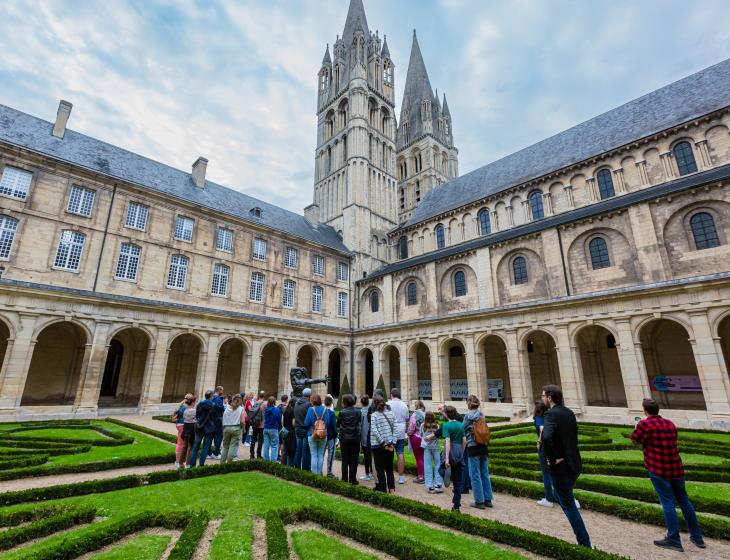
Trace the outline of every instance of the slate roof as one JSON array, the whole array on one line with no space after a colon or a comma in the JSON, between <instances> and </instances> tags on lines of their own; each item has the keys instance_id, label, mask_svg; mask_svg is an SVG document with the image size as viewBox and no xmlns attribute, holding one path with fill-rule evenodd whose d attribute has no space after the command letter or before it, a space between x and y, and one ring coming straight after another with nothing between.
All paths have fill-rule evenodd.
<instances>
[{"instance_id":1,"label":"slate roof","mask_svg":"<svg viewBox=\"0 0 730 560\"><path fill-rule=\"evenodd\" d=\"M351 0L343 32L342 39L348 47L352 44L355 29L358 19L366 38L369 36L369 30L362 0Z\"/></svg>"},{"instance_id":2,"label":"slate roof","mask_svg":"<svg viewBox=\"0 0 730 560\"><path fill-rule=\"evenodd\" d=\"M520 184L585 160L709 113L730 106L730 58L591 119L574 127L448 182L428 193L403 228L428 220L439 214L511 188Z\"/></svg>"},{"instance_id":3,"label":"slate roof","mask_svg":"<svg viewBox=\"0 0 730 560\"><path fill-rule=\"evenodd\" d=\"M324 225L312 226L303 216L207 180L203 189L194 185L190 174L66 128L64 139L55 138L51 133L54 124L0 104L0 141L20 147L167 195L240 219L267 227L345 253L350 253L333 228ZM262 209L261 219L254 218L249 213L255 206Z\"/></svg>"}]
</instances>

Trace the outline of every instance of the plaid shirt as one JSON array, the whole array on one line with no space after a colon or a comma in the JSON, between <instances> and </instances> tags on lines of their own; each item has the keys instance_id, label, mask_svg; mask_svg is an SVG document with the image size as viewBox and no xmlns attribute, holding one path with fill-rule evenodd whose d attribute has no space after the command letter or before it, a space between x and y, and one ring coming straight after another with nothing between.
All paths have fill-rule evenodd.
<instances>
[{"instance_id":1,"label":"plaid shirt","mask_svg":"<svg viewBox=\"0 0 730 560\"><path fill-rule=\"evenodd\" d=\"M676 479L683 478L685 474L683 464L677 448L677 429L673 422L658 416L651 416L639 422L631 436L632 441L642 446L644 454L644 465L649 471L662 478L669 479Z\"/></svg>"}]
</instances>

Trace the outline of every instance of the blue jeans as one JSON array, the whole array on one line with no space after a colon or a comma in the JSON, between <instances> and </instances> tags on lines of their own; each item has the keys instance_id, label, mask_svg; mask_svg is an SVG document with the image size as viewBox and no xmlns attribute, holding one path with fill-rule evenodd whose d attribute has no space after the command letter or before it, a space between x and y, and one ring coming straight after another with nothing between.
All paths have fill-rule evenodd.
<instances>
[{"instance_id":1,"label":"blue jeans","mask_svg":"<svg viewBox=\"0 0 730 560\"><path fill-rule=\"evenodd\" d=\"M702 541L703 537L696 517L695 510L687 495L684 478L674 479L665 479L649 471L649 476L662 506L667 530L667 538L677 543L681 542L679 531L679 521L675 506L675 500L681 509L692 538L697 541Z\"/></svg>"},{"instance_id":2,"label":"blue jeans","mask_svg":"<svg viewBox=\"0 0 730 560\"><path fill-rule=\"evenodd\" d=\"M297 432L296 436L296 448L294 462L294 467L303 470L310 470L311 458L307 434L300 436Z\"/></svg>"},{"instance_id":3,"label":"blue jeans","mask_svg":"<svg viewBox=\"0 0 730 560\"><path fill-rule=\"evenodd\" d=\"M474 500L477 504L481 504L487 501L492 501L493 495L491 483L488 468L488 456L471 456L467 458L472 488L474 496Z\"/></svg>"},{"instance_id":4,"label":"blue jeans","mask_svg":"<svg viewBox=\"0 0 730 560\"><path fill-rule=\"evenodd\" d=\"M471 490L472 485L469 466L468 465L467 458L465 455L462 467L461 485L461 489L462 493L467 492Z\"/></svg>"},{"instance_id":5,"label":"blue jeans","mask_svg":"<svg viewBox=\"0 0 730 560\"><path fill-rule=\"evenodd\" d=\"M194 467L199 454L199 465L204 466L211 444L213 437L213 433L204 434L201 430L196 430L194 440L189 466ZM202 449L200 448L202 443Z\"/></svg>"},{"instance_id":6,"label":"blue jeans","mask_svg":"<svg viewBox=\"0 0 730 560\"><path fill-rule=\"evenodd\" d=\"M264 439L263 448L263 459L269 461L276 461L278 457L279 433L278 429L264 429L263 432Z\"/></svg>"},{"instance_id":7,"label":"blue jeans","mask_svg":"<svg viewBox=\"0 0 730 560\"><path fill-rule=\"evenodd\" d=\"M328 454L327 465L327 475L333 474L332 467L333 469L333 462L335 457L336 447L336 439L329 439L326 444L327 454Z\"/></svg>"},{"instance_id":8,"label":"blue jeans","mask_svg":"<svg viewBox=\"0 0 730 560\"><path fill-rule=\"evenodd\" d=\"M582 546L591 547L590 538L579 511L575 504L575 499L573 493L573 488L578 476L570 475L559 475L553 474L552 477L554 490L559 503L571 526L577 539L578 544Z\"/></svg>"},{"instance_id":9,"label":"blue jeans","mask_svg":"<svg viewBox=\"0 0 730 560\"><path fill-rule=\"evenodd\" d=\"M322 440L314 439L312 436L308 436L308 442L311 459L311 471L312 473L321 475L323 466L324 452L326 445L326 440Z\"/></svg>"},{"instance_id":10,"label":"blue jeans","mask_svg":"<svg viewBox=\"0 0 730 560\"><path fill-rule=\"evenodd\" d=\"M440 462L440 451L437 447L433 449L429 448L424 448L424 468L425 486L428 488L432 488L435 486L442 486L443 482L438 469Z\"/></svg>"},{"instance_id":11,"label":"blue jeans","mask_svg":"<svg viewBox=\"0 0 730 560\"><path fill-rule=\"evenodd\" d=\"M545 458L544 454L541 450L537 453L539 454L540 466L542 474L543 483L544 487L544 498L548 501L553 503L557 501L554 495L552 478L550 474L546 459Z\"/></svg>"},{"instance_id":12,"label":"blue jeans","mask_svg":"<svg viewBox=\"0 0 730 560\"><path fill-rule=\"evenodd\" d=\"M222 447L223 434L223 430L222 419L218 419L216 422L216 428L214 433L213 440L215 447L215 455L221 455Z\"/></svg>"}]
</instances>

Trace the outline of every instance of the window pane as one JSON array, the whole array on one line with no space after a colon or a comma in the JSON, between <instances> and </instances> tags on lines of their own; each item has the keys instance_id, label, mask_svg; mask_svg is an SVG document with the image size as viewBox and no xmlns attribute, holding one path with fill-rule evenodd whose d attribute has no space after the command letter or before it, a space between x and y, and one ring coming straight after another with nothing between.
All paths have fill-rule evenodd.
<instances>
[{"instance_id":1,"label":"window pane","mask_svg":"<svg viewBox=\"0 0 730 560\"><path fill-rule=\"evenodd\" d=\"M264 275L258 272L253 272L251 276L250 295L250 300L259 303L263 302L263 297Z\"/></svg>"},{"instance_id":2,"label":"window pane","mask_svg":"<svg viewBox=\"0 0 730 560\"><path fill-rule=\"evenodd\" d=\"M296 268L298 260L298 252L295 248L287 247L285 251L285 266L291 268Z\"/></svg>"},{"instance_id":3,"label":"window pane","mask_svg":"<svg viewBox=\"0 0 730 560\"><path fill-rule=\"evenodd\" d=\"M72 271L78 271L81 257L85 240L85 235L78 232L68 230L64 230L61 234L54 263L54 267Z\"/></svg>"},{"instance_id":4,"label":"window pane","mask_svg":"<svg viewBox=\"0 0 730 560\"><path fill-rule=\"evenodd\" d=\"M455 296L460 297L466 295L467 291L466 286L465 273L462 271L457 271L454 275L454 286Z\"/></svg>"},{"instance_id":5,"label":"window pane","mask_svg":"<svg viewBox=\"0 0 730 560\"><path fill-rule=\"evenodd\" d=\"M126 226L143 230L146 228L146 224L148 213L148 208L138 203L130 202L128 207L127 216L125 222Z\"/></svg>"},{"instance_id":6,"label":"window pane","mask_svg":"<svg viewBox=\"0 0 730 560\"><path fill-rule=\"evenodd\" d=\"M348 279L348 264L344 262L340 261L339 263L338 261L338 280L343 281L347 281Z\"/></svg>"},{"instance_id":7,"label":"window pane","mask_svg":"<svg viewBox=\"0 0 730 560\"><path fill-rule=\"evenodd\" d=\"M176 220L175 237L178 239L190 242L192 242L194 221L188 217L178 216Z\"/></svg>"},{"instance_id":8,"label":"window pane","mask_svg":"<svg viewBox=\"0 0 730 560\"><path fill-rule=\"evenodd\" d=\"M589 244L589 249L591 257L592 266L593 270L610 267L610 260L606 241L602 238L593 238Z\"/></svg>"},{"instance_id":9,"label":"window pane","mask_svg":"<svg viewBox=\"0 0 730 560\"><path fill-rule=\"evenodd\" d=\"M211 289L211 293L214 295L225 296L227 293L227 289L229 270L228 266L219 263L214 266L213 279Z\"/></svg>"},{"instance_id":10,"label":"window pane","mask_svg":"<svg viewBox=\"0 0 730 560\"><path fill-rule=\"evenodd\" d=\"M542 192L538 191L533 191L529 197L529 202L532 214L532 219L537 220L543 218L544 214Z\"/></svg>"},{"instance_id":11,"label":"window pane","mask_svg":"<svg viewBox=\"0 0 730 560\"><path fill-rule=\"evenodd\" d=\"M72 187L67 210L72 213L78 214L87 217L91 215L91 212L96 191L75 185Z\"/></svg>"},{"instance_id":12,"label":"window pane","mask_svg":"<svg viewBox=\"0 0 730 560\"><path fill-rule=\"evenodd\" d=\"M407 259L408 257L408 241L406 237L401 237L399 240L399 254L401 259Z\"/></svg>"},{"instance_id":13,"label":"window pane","mask_svg":"<svg viewBox=\"0 0 730 560\"><path fill-rule=\"evenodd\" d=\"M615 191L611 172L607 169L602 169L598 174L598 183L600 198L603 199L609 198L615 196Z\"/></svg>"},{"instance_id":14,"label":"window pane","mask_svg":"<svg viewBox=\"0 0 730 560\"><path fill-rule=\"evenodd\" d=\"M168 274L168 287L173 288L178 288L182 289L185 288L188 266L188 258L182 255L172 255L170 263L170 268Z\"/></svg>"},{"instance_id":15,"label":"window pane","mask_svg":"<svg viewBox=\"0 0 730 560\"><path fill-rule=\"evenodd\" d=\"M338 317L345 317L347 314L347 294L344 292L338 292Z\"/></svg>"},{"instance_id":16,"label":"window pane","mask_svg":"<svg viewBox=\"0 0 730 560\"><path fill-rule=\"evenodd\" d=\"M444 248L445 244L445 238L444 227L440 224L435 227L437 246L438 249Z\"/></svg>"},{"instance_id":17,"label":"window pane","mask_svg":"<svg viewBox=\"0 0 730 560\"><path fill-rule=\"evenodd\" d=\"M259 260L266 260L266 254L267 250L266 241L256 238L253 242L253 258Z\"/></svg>"},{"instance_id":18,"label":"window pane","mask_svg":"<svg viewBox=\"0 0 730 560\"><path fill-rule=\"evenodd\" d=\"M523 284L528 282L528 275L527 270L526 261L524 257L519 256L514 259L513 264L513 270L514 284Z\"/></svg>"},{"instance_id":19,"label":"window pane","mask_svg":"<svg viewBox=\"0 0 730 560\"><path fill-rule=\"evenodd\" d=\"M216 241L216 249L231 252L232 250L232 242L233 234L232 230L225 228L218 228L217 232Z\"/></svg>"},{"instance_id":20,"label":"window pane","mask_svg":"<svg viewBox=\"0 0 730 560\"><path fill-rule=\"evenodd\" d=\"M415 305L417 302L417 287L415 282L412 282L407 285L407 305Z\"/></svg>"},{"instance_id":21,"label":"window pane","mask_svg":"<svg viewBox=\"0 0 730 560\"><path fill-rule=\"evenodd\" d=\"M491 227L489 211L485 209L479 213L480 235L484 236L488 235L491 231Z\"/></svg>"},{"instance_id":22,"label":"window pane","mask_svg":"<svg viewBox=\"0 0 730 560\"><path fill-rule=\"evenodd\" d=\"M295 305L295 299L296 285L294 281L290 280L284 280L283 298L282 303L283 307L288 308L293 308Z\"/></svg>"},{"instance_id":23,"label":"window pane","mask_svg":"<svg viewBox=\"0 0 730 560\"><path fill-rule=\"evenodd\" d=\"M716 247L720 245L720 240L716 228L714 219L708 212L700 212L691 217L690 223L696 247L698 250Z\"/></svg>"},{"instance_id":24,"label":"window pane","mask_svg":"<svg viewBox=\"0 0 730 560\"><path fill-rule=\"evenodd\" d=\"M312 312L321 312L322 310L323 288L318 286L314 286L312 290Z\"/></svg>"},{"instance_id":25,"label":"window pane","mask_svg":"<svg viewBox=\"0 0 730 560\"><path fill-rule=\"evenodd\" d=\"M139 266L139 260L141 252L141 247L127 243L123 243L120 248L120 252L115 275L117 279L136 280L137 271Z\"/></svg>"},{"instance_id":26,"label":"window pane","mask_svg":"<svg viewBox=\"0 0 730 560\"><path fill-rule=\"evenodd\" d=\"M18 220L8 216L0 216L0 258L4 259L8 259L10 255L17 227Z\"/></svg>"},{"instance_id":27,"label":"window pane","mask_svg":"<svg viewBox=\"0 0 730 560\"><path fill-rule=\"evenodd\" d=\"M675 146L673 151L677 163L679 174L684 175L695 172L698 170L696 162L692 148L688 142L681 142Z\"/></svg>"},{"instance_id":28,"label":"window pane","mask_svg":"<svg viewBox=\"0 0 730 560\"><path fill-rule=\"evenodd\" d=\"M370 298L370 302L371 312L375 313L379 311L379 296L377 291L373 290L371 293Z\"/></svg>"},{"instance_id":29,"label":"window pane","mask_svg":"<svg viewBox=\"0 0 730 560\"><path fill-rule=\"evenodd\" d=\"M0 179L0 194L17 198L24 200L27 196L32 177L32 173L24 170L8 166L6 166Z\"/></svg>"},{"instance_id":30,"label":"window pane","mask_svg":"<svg viewBox=\"0 0 730 560\"><path fill-rule=\"evenodd\" d=\"M313 255L312 260L312 270L313 274L322 275L324 274L325 260L323 256L319 255Z\"/></svg>"}]
</instances>

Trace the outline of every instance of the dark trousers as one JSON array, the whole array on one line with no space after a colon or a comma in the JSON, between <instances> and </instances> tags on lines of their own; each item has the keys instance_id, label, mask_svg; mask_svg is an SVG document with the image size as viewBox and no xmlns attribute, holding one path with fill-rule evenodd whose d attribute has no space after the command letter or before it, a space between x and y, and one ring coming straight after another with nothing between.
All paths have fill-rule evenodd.
<instances>
[{"instance_id":1,"label":"dark trousers","mask_svg":"<svg viewBox=\"0 0 730 560\"><path fill-rule=\"evenodd\" d=\"M472 487L470 472L468 467L469 466L462 462L462 472L460 480L461 482L461 492L464 493L471 491ZM466 462L467 458L465 456L464 461Z\"/></svg>"},{"instance_id":2,"label":"dark trousers","mask_svg":"<svg viewBox=\"0 0 730 560\"><path fill-rule=\"evenodd\" d=\"M199 465L204 466L211 444L213 436L213 433L206 434L201 430L196 430L189 465L190 467L194 467L199 455Z\"/></svg>"},{"instance_id":3,"label":"dark trousers","mask_svg":"<svg viewBox=\"0 0 730 560\"><path fill-rule=\"evenodd\" d=\"M555 502L556 500L553 490L551 474L550 474L546 459L543 452L539 451L538 453L539 457L543 483L544 487L544 499L550 502Z\"/></svg>"},{"instance_id":4,"label":"dark trousers","mask_svg":"<svg viewBox=\"0 0 730 560\"><path fill-rule=\"evenodd\" d=\"M311 470L311 458L307 434L306 432L302 435L296 432L296 448L294 460L294 466L299 469L308 471Z\"/></svg>"},{"instance_id":5,"label":"dark trousers","mask_svg":"<svg viewBox=\"0 0 730 560\"><path fill-rule=\"evenodd\" d=\"M572 475L560 475L552 474L553 487L555 495L576 536L578 544L582 546L591 547L590 538L580 513L575 504L575 499L572 491L578 476Z\"/></svg>"},{"instance_id":6,"label":"dark trousers","mask_svg":"<svg viewBox=\"0 0 730 560\"><path fill-rule=\"evenodd\" d=\"M452 504L454 509L459 509L461 505L461 498L463 487L463 474L466 469L463 462L458 464L451 464L451 476L453 491L453 495Z\"/></svg>"},{"instance_id":7,"label":"dark trousers","mask_svg":"<svg viewBox=\"0 0 730 560\"><path fill-rule=\"evenodd\" d=\"M372 455L372 451L370 445L362 445L362 449L364 457L365 475L371 475L373 471Z\"/></svg>"},{"instance_id":8,"label":"dark trousers","mask_svg":"<svg viewBox=\"0 0 730 560\"><path fill-rule=\"evenodd\" d=\"M703 536L697 520L695 511L686 491L684 478L674 479L666 479L650 472L650 479L658 496L663 509L665 521L667 528L667 538L677 543L681 543L679 528L679 522L676 510L675 501L680 507L690 532L691 537L696 541L703 541Z\"/></svg>"},{"instance_id":9,"label":"dark trousers","mask_svg":"<svg viewBox=\"0 0 730 560\"><path fill-rule=\"evenodd\" d=\"M262 458L263 434L263 428L253 427L252 430L252 437L250 445L250 458L253 459L255 455L258 459Z\"/></svg>"},{"instance_id":10,"label":"dark trousers","mask_svg":"<svg viewBox=\"0 0 730 560\"><path fill-rule=\"evenodd\" d=\"M357 484L357 471L360 445L358 440L341 440L340 444L341 448L341 456L342 480L353 484Z\"/></svg>"},{"instance_id":11,"label":"dark trousers","mask_svg":"<svg viewBox=\"0 0 730 560\"><path fill-rule=\"evenodd\" d=\"M377 482L375 488L376 491L386 492L388 490L395 489L395 484L393 468L394 450L387 451L384 446L372 450L377 478Z\"/></svg>"},{"instance_id":12,"label":"dark trousers","mask_svg":"<svg viewBox=\"0 0 730 560\"><path fill-rule=\"evenodd\" d=\"M214 455L221 455L221 448L223 437L223 431L222 418L217 420L216 421L216 427L213 439L215 447L215 451Z\"/></svg>"}]
</instances>

